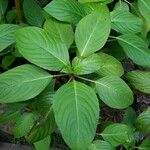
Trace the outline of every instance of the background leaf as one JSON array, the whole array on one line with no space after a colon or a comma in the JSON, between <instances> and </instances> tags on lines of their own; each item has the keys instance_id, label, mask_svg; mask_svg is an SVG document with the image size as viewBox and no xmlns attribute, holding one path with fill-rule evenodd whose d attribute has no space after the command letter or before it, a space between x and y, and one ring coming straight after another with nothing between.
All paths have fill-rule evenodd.
<instances>
[{"instance_id":1,"label":"background leaf","mask_svg":"<svg viewBox=\"0 0 150 150\"><path fill-rule=\"evenodd\" d=\"M96 85L96 89L98 93L100 98L104 103L110 107L118 109L121 109L126 108L133 103L133 94L131 90L128 86L123 80L116 76L107 76L95 81Z\"/></svg>"},{"instance_id":2,"label":"background leaf","mask_svg":"<svg viewBox=\"0 0 150 150\"><path fill-rule=\"evenodd\" d=\"M17 31L16 38L17 46L19 50L19 51L23 56L24 57L31 62L45 69L46 69L54 71L58 71L62 69L66 64L66 67L69 63L69 56L68 51L65 45L57 38L51 36L46 33L43 29L36 27L27 27Z\"/></svg>"},{"instance_id":3,"label":"background leaf","mask_svg":"<svg viewBox=\"0 0 150 150\"><path fill-rule=\"evenodd\" d=\"M28 100L36 96L43 91L46 86L50 83L51 79L52 78L50 74L39 68L31 65L22 65L8 71L1 74L0 75L0 103L7 103L18 102Z\"/></svg>"},{"instance_id":4,"label":"background leaf","mask_svg":"<svg viewBox=\"0 0 150 150\"><path fill-rule=\"evenodd\" d=\"M74 34L73 31L72 26L66 23L63 23L55 20L51 18L47 20L46 21L44 24L44 29L52 36L54 36L62 41L62 43L64 43L65 44L67 48L69 48L73 42L74 38Z\"/></svg>"},{"instance_id":5,"label":"background leaf","mask_svg":"<svg viewBox=\"0 0 150 150\"><path fill-rule=\"evenodd\" d=\"M110 23L110 15L107 7L105 7L99 11L94 11L90 14L85 17L78 23L75 33L75 41L78 49L79 55L84 57L89 55L97 51L103 47L106 42L109 35L111 26Z\"/></svg>"},{"instance_id":6,"label":"background leaf","mask_svg":"<svg viewBox=\"0 0 150 150\"><path fill-rule=\"evenodd\" d=\"M118 37L117 38L119 43L122 47L124 51L129 58L133 60L133 62L144 67L150 67L150 49L149 51L148 46L146 42L141 38L136 35L130 34L124 34L126 35L122 35Z\"/></svg>"},{"instance_id":7,"label":"background leaf","mask_svg":"<svg viewBox=\"0 0 150 150\"><path fill-rule=\"evenodd\" d=\"M8 0L1 0L0 3L0 13L3 17L8 6Z\"/></svg>"},{"instance_id":8,"label":"background leaf","mask_svg":"<svg viewBox=\"0 0 150 150\"><path fill-rule=\"evenodd\" d=\"M99 117L99 107L98 100L95 93L91 88L84 84L76 81L73 81L69 83L64 85L57 91L55 97L54 95L53 105L55 116L56 122L62 134L63 138L67 144L71 149L79 150L88 148L88 147L93 139L95 134L97 123L97 121Z\"/></svg>"},{"instance_id":9,"label":"background leaf","mask_svg":"<svg viewBox=\"0 0 150 150\"><path fill-rule=\"evenodd\" d=\"M137 33L142 31L144 25L142 19L134 15L129 12L122 10L117 10L119 9L112 11L111 14L112 29L116 30L116 31L124 34L129 33Z\"/></svg>"},{"instance_id":10,"label":"background leaf","mask_svg":"<svg viewBox=\"0 0 150 150\"><path fill-rule=\"evenodd\" d=\"M42 8L37 4L35 0L24 0L23 3L23 11L26 19L29 24L35 26L42 27L44 20L45 20L42 13Z\"/></svg>"},{"instance_id":11,"label":"background leaf","mask_svg":"<svg viewBox=\"0 0 150 150\"><path fill-rule=\"evenodd\" d=\"M19 26L18 25L8 24L1 24L0 27L0 34L1 32L0 37L0 52L6 48L10 45L14 43L15 41L15 35L14 34L17 29L19 29Z\"/></svg>"},{"instance_id":12,"label":"background leaf","mask_svg":"<svg viewBox=\"0 0 150 150\"><path fill-rule=\"evenodd\" d=\"M143 142L139 145L138 149L141 150L149 150L150 146L150 138L149 137L143 140Z\"/></svg>"},{"instance_id":13,"label":"background leaf","mask_svg":"<svg viewBox=\"0 0 150 150\"><path fill-rule=\"evenodd\" d=\"M61 21L67 22L75 24L77 24L82 17L84 17L86 14L81 4L79 3L75 0L54 0L51 2L44 8L47 13L48 13L55 18Z\"/></svg>"}]
</instances>

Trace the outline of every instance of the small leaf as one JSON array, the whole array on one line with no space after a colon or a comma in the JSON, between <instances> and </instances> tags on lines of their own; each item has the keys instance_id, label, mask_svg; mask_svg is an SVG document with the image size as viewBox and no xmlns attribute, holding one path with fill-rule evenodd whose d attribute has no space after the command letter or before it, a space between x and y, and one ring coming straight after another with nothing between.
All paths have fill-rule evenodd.
<instances>
[{"instance_id":1,"label":"small leaf","mask_svg":"<svg viewBox=\"0 0 150 150\"><path fill-rule=\"evenodd\" d=\"M78 23L75 33L75 40L79 53L79 55L85 57L97 51L103 47L106 42L109 35L111 26L110 19L110 15L109 11L107 7L104 8L100 10L102 11L94 11L90 14L85 17Z\"/></svg>"},{"instance_id":2,"label":"small leaf","mask_svg":"<svg viewBox=\"0 0 150 150\"><path fill-rule=\"evenodd\" d=\"M96 89L98 93L100 98L104 103L110 107L118 109L121 109L129 107L133 102L133 94L131 90L128 86L123 80L116 76L107 76L95 81L96 85Z\"/></svg>"},{"instance_id":3,"label":"small leaf","mask_svg":"<svg viewBox=\"0 0 150 150\"><path fill-rule=\"evenodd\" d=\"M11 55L9 55L5 56L2 60L2 66L5 70L6 69L15 61L15 57Z\"/></svg>"},{"instance_id":4,"label":"small leaf","mask_svg":"<svg viewBox=\"0 0 150 150\"><path fill-rule=\"evenodd\" d=\"M52 137L48 136L47 137L35 143L34 142L34 146L36 150L40 150L44 149L45 150L49 150L50 146L51 138Z\"/></svg>"},{"instance_id":5,"label":"small leaf","mask_svg":"<svg viewBox=\"0 0 150 150\"><path fill-rule=\"evenodd\" d=\"M35 0L24 0L23 3L23 11L26 19L29 24L35 26L42 27L44 20L44 18L42 14L42 8L37 4Z\"/></svg>"},{"instance_id":6,"label":"small leaf","mask_svg":"<svg viewBox=\"0 0 150 150\"><path fill-rule=\"evenodd\" d=\"M57 21L53 19L48 19L44 24L44 29L52 36L54 36L62 41L62 43L64 43L67 47L68 48L70 47L73 42L74 38L74 34L73 31L72 26L66 23L64 23Z\"/></svg>"},{"instance_id":7,"label":"small leaf","mask_svg":"<svg viewBox=\"0 0 150 150\"><path fill-rule=\"evenodd\" d=\"M134 15L129 12L122 10L117 10L119 9L112 11L111 14L112 29L116 30L116 31L124 34L127 33L136 33L141 32L143 27L143 23L142 19Z\"/></svg>"},{"instance_id":8,"label":"small leaf","mask_svg":"<svg viewBox=\"0 0 150 150\"><path fill-rule=\"evenodd\" d=\"M57 38L53 37L46 33L43 29L36 27L27 27L17 31L16 38L17 46L18 48L20 53L28 60L34 64L35 64L45 69L51 70L54 71L58 71L62 69L63 67L68 65L69 63L69 56L68 51L65 45Z\"/></svg>"},{"instance_id":9,"label":"small leaf","mask_svg":"<svg viewBox=\"0 0 150 150\"><path fill-rule=\"evenodd\" d=\"M99 117L99 107L98 100L95 93L93 89L82 83L75 81L73 81L69 83L64 85L58 90L54 96L53 105L55 116L56 122L62 134L63 138L67 144L71 149L78 150L82 150L87 149L94 137L96 131L97 121Z\"/></svg>"},{"instance_id":10,"label":"small leaf","mask_svg":"<svg viewBox=\"0 0 150 150\"><path fill-rule=\"evenodd\" d=\"M126 145L124 146L132 144L133 140L134 140L133 137L133 133L131 128L124 124L119 123L115 123L115 124L110 125L106 127L102 133L103 134L101 134L105 141L109 142L109 143L115 147L121 145Z\"/></svg>"},{"instance_id":11,"label":"small leaf","mask_svg":"<svg viewBox=\"0 0 150 150\"><path fill-rule=\"evenodd\" d=\"M135 71L128 72L126 75L126 77L130 84L136 89L144 93L149 94L150 94L150 72L146 71L135 70Z\"/></svg>"},{"instance_id":12,"label":"small leaf","mask_svg":"<svg viewBox=\"0 0 150 150\"><path fill-rule=\"evenodd\" d=\"M119 43L122 47L124 51L129 58L133 60L133 62L144 67L150 67L150 49L149 51L148 46L146 42L141 38L136 35L132 34L124 34L126 35L122 35L118 37L117 38Z\"/></svg>"},{"instance_id":13,"label":"small leaf","mask_svg":"<svg viewBox=\"0 0 150 150\"><path fill-rule=\"evenodd\" d=\"M1 13L3 17L8 6L8 0L0 0L0 15Z\"/></svg>"},{"instance_id":14,"label":"small leaf","mask_svg":"<svg viewBox=\"0 0 150 150\"><path fill-rule=\"evenodd\" d=\"M130 9L127 3L121 0L118 0L120 1L116 3L114 9L115 10L123 10L129 12L130 10Z\"/></svg>"},{"instance_id":15,"label":"small leaf","mask_svg":"<svg viewBox=\"0 0 150 150\"><path fill-rule=\"evenodd\" d=\"M90 146L88 150L114 150L114 147L113 149L112 145L105 141L99 140L95 141L90 145Z\"/></svg>"},{"instance_id":16,"label":"small leaf","mask_svg":"<svg viewBox=\"0 0 150 150\"><path fill-rule=\"evenodd\" d=\"M14 34L17 29L19 29L19 26L18 25L8 24L1 24L0 27L0 52L15 42L15 35Z\"/></svg>"},{"instance_id":17,"label":"small leaf","mask_svg":"<svg viewBox=\"0 0 150 150\"><path fill-rule=\"evenodd\" d=\"M38 118L36 114L32 113L24 113L16 122L15 126L13 130L13 133L15 138L19 138L24 136L30 131L33 126L35 122Z\"/></svg>"},{"instance_id":18,"label":"small leaf","mask_svg":"<svg viewBox=\"0 0 150 150\"><path fill-rule=\"evenodd\" d=\"M137 128L141 131L146 132L150 132L150 106L146 111L142 112L137 118L136 123Z\"/></svg>"},{"instance_id":19,"label":"small leaf","mask_svg":"<svg viewBox=\"0 0 150 150\"><path fill-rule=\"evenodd\" d=\"M150 148L150 138L149 137L143 140L143 141L138 147L139 150L149 150Z\"/></svg>"},{"instance_id":20,"label":"small leaf","mask_svg":"<svg viewBox=\"0 0 150 150\"><path fill-rule=\"evenodd\" d=\"M86 14L81 4L79 3L75 0L54 0L51 2L44 8L47 13L48 13L55 18L61 21L67 22L70 23L76 24L83 18Z\"/></svg>"},{"instance_id":21,"label":"small leaf","mask_svg":"<svg viewBox=\"0 0 150 150\"><path fill-rule=\"evenodd\" d=\"M43 91L46 86L50 83L52 76L48 73L41 69L32 65L22 65L8 71L1 74L0 75L0 103L7 103L18 102L28 100L36 96Z\"/></svg>"}]
</instances>

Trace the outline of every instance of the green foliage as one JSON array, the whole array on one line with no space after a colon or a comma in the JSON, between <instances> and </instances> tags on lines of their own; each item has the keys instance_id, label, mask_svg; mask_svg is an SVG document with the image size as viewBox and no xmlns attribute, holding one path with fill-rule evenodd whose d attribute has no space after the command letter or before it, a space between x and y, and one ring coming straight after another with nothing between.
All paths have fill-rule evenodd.
<instances>
[{"instance_id":1,"label":"green foliage","mask_svg":"<svg viewBox=\"0 0 150 150\"><path fill-rule=\"evenodd\" d=\"M150 131L150 108L143 112L139 113L134 95L136 91L150 95L150 51L149 47L150 43L149 39L150 23L149 19L150 13L150 0L138 0L131 3L126 0L122 1L102 0L53 0L42 5L36 0L15 1L15 5L7 0L0 0L0 104L2 104L7 108L0 115L0 123L4 124L11 123L13 126L13 133L15 138L25 137L26 141L34 145L35 150L48 150L50 146L57 142L53 136L55 134L60 134L67 145L71 150L115 150L119 147L128 149L150 149L148 136ZM126 68L126 58L131 62L132 68ZM139 139L139 135L145 136L143 141Z\"/></svg>"}]
</instances>

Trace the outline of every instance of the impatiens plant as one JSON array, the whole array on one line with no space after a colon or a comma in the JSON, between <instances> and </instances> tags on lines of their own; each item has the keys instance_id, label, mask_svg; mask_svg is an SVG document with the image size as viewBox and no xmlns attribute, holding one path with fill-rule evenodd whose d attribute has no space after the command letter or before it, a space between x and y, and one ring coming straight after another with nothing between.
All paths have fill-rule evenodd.
<instances>
[{"instance_id":1,"label":"impatiens plant","mask_svg":"<svg viewBox=\"0 0 150 150\"><path fill-rule=\"evenodd\" d=\"M150 149L148 137L139 145L136 140L139 134L150 132L150 108L143 112L137 117L135 111L130 107L134 102L134 91L137 90L150 95L150 54L148 33L150 30L150 0L139 0L133 4L126 1L119 0L111 10L112 0L54 0L47 4L43 9L33 0L23 0L23 6L24 18L17 21L21 24L13 24L4 16L7 16L4 1L0 1L0 11L2 18L0 26L0 56L2 59L1 66L2 70L0 76L0 104L7 104L7 110L0 115L0 122L4 124L8 122L14 124L13 133L15 138L24 137L29 143L33 143L37 150L48 150L53 132L59 132L70 149L75 150L112 150L119 146L123 146L127 149L132 149L136 148L143 149ZM125 112L122 123L110 123L106 125L104 129L101 128L102 124L100 111L101 107L105 105L114 109L123 109ZM130 58L137 66L138 70L126 72L121 63L122 57ZM22 19L25 19L27 24L22 24ZM100 137L96 138L97 133ZM19 64L15 65L18 60ZM116 46L116 50L112 48ZM100 129L100 133L96 132Z\"/></svg>"}]
</instances>

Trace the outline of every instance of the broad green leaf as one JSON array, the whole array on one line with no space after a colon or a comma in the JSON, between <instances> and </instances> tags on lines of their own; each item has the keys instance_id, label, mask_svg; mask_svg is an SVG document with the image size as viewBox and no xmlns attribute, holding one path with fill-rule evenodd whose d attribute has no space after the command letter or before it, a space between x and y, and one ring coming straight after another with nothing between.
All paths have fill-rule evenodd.
<instances>
[{"instance_id":1,"label":"broad green leaf","mask_svg":"<svg viewBox=\"0 0 150 150\"><path fill-rule=\"evenodd\" d=\"M128 86L123 80L116 76L107 76L95 81L96 85L96 89L98 93L100 98L104 103L110 107L118 109L128 108L126 107L130 106L133 102L133 94L131 90Z\"/></svg>"},{"instance_id":2,"label":"broad green leaf","mask_svg":"<svg viewBox=\"0 0 150 150\"><path fill-rule=\"evenodd\" d=\"M39 141L43 139L52 133L53 133L54 129L56 129L56 125L53 111L50 107L50 109L44 117L38 121L36 125L34 125L34 126L28 135L25 136L27 137L25 137L28 142L30 143L34 143Z\"/></svg>"},{"instance_id":3,"label":"broad green leaf","mask_svg":"<svg viewBox=\"0 0 150 150\"><path fill-rule=\"evenodd\" d=\"M75 57L72 62L73 69L73 73L78 75L87 74L94 73L92 72L98 71L98 70L101 66L102 63L99 56L96 54L94 54L89 56L85 58L83 58Z\"/></svg>"},{"instance_id":4,"label":"broad green leaf","mask_svg":"<svg viewBox=\"0 0 150 150\"><path fill-rule=\"evenodd\" d=\"M75 33L75 41L78 49L79 55L85 57L101 49L105 44L109 35L111 26L110 19L110 15L109 11L107 7L104 8L106 9L101 9L101 11L94 11L90 14L86 16L78 23Z\"/></svg>"},{"instance_id":5,"label":"broad green leaf","mask_svg":"<svg viewBox=\"0 0 150 150\"><path fill-rule=\"evenodd\" d=\"M88 148L94 137L96 130L97 123L99 116L99 107L98 100L95 93L93 89L82 83L76 81L72 81L72 82L66 84L61 87L56 93L56 95L54 95L53 106L56 122L62 134L63 138L69 147L74 150L83 150Z\"/></svg>"},{"instance_id":6,"label":"broad green leaf","mask_svg":"<svg viewBox=\"0 0 150 150\"><path fill-rule=\"evenodd\" d=\"M121 0L120 0L115 4L114 9L115 10L123 10L129 12L130 10L130 9L127 3Z\"/></svg>"},{"instance_id":7,"label":"broad green leaf","mask_svg":"<svg viewBox=\"0 0 150 150\"><path fill-rule=\"evenodd\" d=\"M132 71L127 73L126 76L127 79L132 86L136 89L144 93L149 94L150 94L150 73L149 71L145 71L135 70L137 71Z\"/></svg>"},{"instance_id":8,"label":"broad green leaf","mask_svg":"<svg viewBox=\"0 0 150 150\"><path fill-rule=\"evenodd\" d=\"M74 38L74 34L73 31L72 26L66 23L64 23L57 21L53 19L48 19L44 24L44 28L50 35L55 37L61 40L63 44L64 43L67 47L68 48L69 48L73 42Z\"/></svg>"},{"instance_id":9,"label":"broad green leaf","mask_svg":"<svg viewBox=\"0 0 150 150\"><path fill-rule=\"evenodd\" d=\"M118 123L117 123L107 126L101 134L105 141L109 142L109 143L115 147L121 145L126 145L124 146L128 145L133 144L131 143L135 141L134 140L133 133L131 128L124 124Z\"/></svg>"},{"instance_id":10,"label":"broad green leaf","mask_svg":"<svg viewBox=\"0 0 150 150\"><path fill-rule=\"evenodd\" d=\"M150 1L148 0L138 0L138 4L137 2L138 6L138 8L141 14L145 19L148 23L149 25L150 23L150 18L149 20L150 12Z\"/></svg>"},{"instance_id":11,"label":"broad green leaf","mask_svg":"<svg viewBox=\"0 0 150 150\"><path fill-rule=\"evenodd\" d=\"M16 36L17 47L18 47L20 53L29 61L45 69L54 71L58 71L62 69L63 67L68 65L69 63L69 56L68 51L65 45L58 39L47 34L43 29L36 27L27 27L17 31Z\"/></svg>"},{"instance_id":12,"label":"broad green leaf","mask_svg":"<svg viewBox=\"0 0 150 150\"><path fill-rule=\"evenodd\" d=\"M144 67L150 67L150 49L149 51L148 46L146 42L141 38L136 35L130 34L124 34L126 35L122 35L118 37L117 38L119 43L122 47L124 51L129 58L133 60L134 63L140 65Z\"/></svg>"},{"instance_id":13,"label":"broad green leaf","mask_svg":"<svg viewBox=\"0 0 150 150\"><path fill-rule=\"evenodd\" d=\"M124 114L123 117L122 123L129 125L133 130L135 128L134 125L136 118L136 113L132 107L130 107L126 109Z\"/></svg>"},{"instance_id":14,"label":"broad green leaf","mask_svg":"<svg viewBox=\"0 0 150 150\"><path fill-rule=\"evenodd\" d=\"M1 13L3 17L4 15L8 5L8 0L0 0L0 15Z\"/></svg>"},{"instance_id":15,"label":"broad green leaf","mask_svg":"<svg viewBox=\"0 0 150 150\"><path fill-rule=\"evenodd\" d=\"M146 132L150 132L150 106L146 111L142 112L137 118L136 123L137 128L141 131Z\"/></svg>"},{"instance_id":16,"label":"broad green leaf","mask_svg":"<svg viewBox=\"0 0 150 150\"><path fill-rule=\"evenodd\" d=\"M19 138L25 136L32 128L35 122L38 118L38 116L34 113L24 113L24 114L20 116L20 119L19 117L15 124L15 127L13 129L13 133L15 138Z\"/></svg>"},{"instance_id":17,"label":"broad green leaf","mask_svg":"<svg viewBox=\"0 0 150 150\"><path fill-rule=\"evenodd\" d=\"M97 74L101 76L105 76L109 75L111 76L115 75L120 77L121 76L124 74L124 70L122 65L121 62L120 63L117 59L110 55L100 52L99 54L99 58L101 62L100 63L100 67L98 71L96 71Z\"/></svg>"},{"instance_id":18,"label":"broad green leaf","mask_svg":"<svg viewBox=\"0 0 150 150\"><path fill-rule=\"evenodd\" d=\"M55 18L61 21L67 22L75 24L77 24L86 14L81 4L79 3L75 0L54 0L51 2L44 8L47 13L48 13Z\"/></svg>"},{"instance_id":19,"label":"broad green leaf","mask_svg":"<svg viewBox=\"0 0 150 150\"><path fill-rule=\"evenodd\" d=\"M143 140L143 141L138 147L139 150L149 150L150 148L150 138L148 136L147 138Z\"/></svg>"},{"instance_id":20,"label":"broad green leaf","mask_svg":"<svg viewBox=\"0 0 150 150\"><path fill-rule=\"evenodd\" d=\"M82 3L93 2L103 2L107 0L77 0Z\"/></svg>"},{"instance_id":21,"label":"broad green leaf","mask_svg":"<svg viewBox=\"0 0 150 150\"><path fill-rule=\"evenodd\" d=\"M136 33L141 32L143 27L143 23L142 19L136 16L129 12L122 10L117 10L119 9L112 11L111 14L112 29L116 30L116 31L124 34L127 33Z\"/></svg>"},{"instance_id":22,"label":"broad green leaf","mask_svg":"<svg viewBox=\"0 0 150 150\"><path fill-rule=\"evenodd\" d=\"M48 73L41 69L32 65L22 65L8 71L1 74L0 75L0 103L7 103L18 102L28 100L36 96L43 91L46 86L50 83L52 76Z\"/></svg>"},{"instance_id":23,"label":"broad green leaf","mask_svg":"<svg viewBox=\"0 0 150 150\"><path fill-rule=\"evenodd\" d=\"M35 0L24 0L23 3L23 11L26 19L29 24L32 25L40 27L42 27L44 20L44 18L42 14L42 8L37 4Z\"/></svg>"},{"instance_id":24,"label":"broad green leaf","mask_svg":"<svg viewBox=\"0 0 150 150\"><path fill-rule=\"evenodd\" d=\"M47 137L35 143L34 144L35 149L38 150L49 150L50 146L51 138L52 137L48 136Z\"/></svg>"},{"instance_id":25,"label":"broad green leaf","mask_svg":"<svg viewBox=\"0 0 150 150\"><path fill-rule=\"evenodd\" d=\"M90 146L88 150L114 150L113 146L109 143L105 141L99 140L97 140L93 142Z\"/></svg>"},{"instance_id":26,"label":"broad green leaf","mask_svg":"<svg viewBox=\"0 0 150 150\"><path fill-rule=\"evenodd\" d=\"M15 34L14 36L15 31L20 27L18 25L8 24L1 24L0 27L0 52L15 42Z\"/></svg>"}]
</instances>

